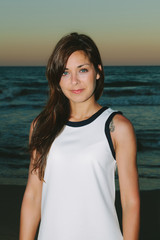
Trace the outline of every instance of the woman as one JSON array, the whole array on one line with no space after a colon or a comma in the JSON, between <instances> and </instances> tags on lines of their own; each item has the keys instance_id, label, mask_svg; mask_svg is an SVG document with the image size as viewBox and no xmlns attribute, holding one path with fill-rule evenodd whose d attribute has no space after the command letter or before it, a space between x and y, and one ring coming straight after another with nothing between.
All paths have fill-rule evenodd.
<instances>
[{"instance_id":1,"label":"woman","mask_svg":"<svg viewBox=\"0 0 160 240\"><path fill-rule=\"evenodd\" d=\"M137 240L139 231L139 213L140 203L139 199L138 178L136 163L136 141L134 131L132 125L121 113L110 108L100 106L97 102L103 91L104 77L104 73L100 55L95 43L87 36L82 34L72 33L59 40L48 62L46 73L50 89L50 95L47 105L31 125L30 136L30 142L31 160L28 181L23 200L21 209L20 240L33 240L40 222L38 240L122 240ZM114 177L116 165L118 166L118 170L123 216L123 238L119 226L114 203L115 197L115 186Z\"/></svg>"}]
</instances>

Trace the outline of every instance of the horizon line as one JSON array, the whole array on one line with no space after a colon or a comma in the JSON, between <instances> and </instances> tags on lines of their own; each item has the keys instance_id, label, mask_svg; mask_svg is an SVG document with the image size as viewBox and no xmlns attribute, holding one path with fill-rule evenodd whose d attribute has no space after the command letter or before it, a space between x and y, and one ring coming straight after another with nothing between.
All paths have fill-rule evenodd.
<instances>
[{"instance_id":1,"label":"horizon line","mask_svg":"<svg viewBox=\"0 0 160 240\"><path fill-rule=\"evenodd\" d=\"M160 67L160 65L156 65L154 64L155 65L150 64L152 65L148 64L144 65L138 64L140 65L103 65L103 67ZM1 66L0 64L0 67L45 67L48 65L3 65Z\"/></svg>"}]
</instances>

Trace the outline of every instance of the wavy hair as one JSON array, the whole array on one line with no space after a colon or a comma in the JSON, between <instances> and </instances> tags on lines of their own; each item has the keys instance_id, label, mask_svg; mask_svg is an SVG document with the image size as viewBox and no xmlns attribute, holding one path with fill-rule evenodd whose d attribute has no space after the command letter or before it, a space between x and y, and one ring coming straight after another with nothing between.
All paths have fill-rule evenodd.
<instances>
[{"instance_id":1,"label":"wavy hair","mask_svg":"<svg viewBox=\"0 0 160 240\"><path fill-rule=\"evenodd\" d=\"M33 130L29 147L30 153L33 160L33 167L32 171L38 170L40 180L44 180L44 175L47 158L48 153L53 142L60 132L62 131L70 116L70 106L69 101L66 97L62 92L59 83L62 75L65 69L68 59L73 52L78 51L83 51L93 65L96 72L101 76L96 82L96 86L94 94L96 102L99 99L103 91L104 83L104 72L100 54L97 47L91 38L84 34L72 33L65 36L58 42L53 51L48 61L46 69L46 76L48 80L49 88L49 96L48 101L42 112L39 114L33 122Z\"/></svg>"}]
</instances>

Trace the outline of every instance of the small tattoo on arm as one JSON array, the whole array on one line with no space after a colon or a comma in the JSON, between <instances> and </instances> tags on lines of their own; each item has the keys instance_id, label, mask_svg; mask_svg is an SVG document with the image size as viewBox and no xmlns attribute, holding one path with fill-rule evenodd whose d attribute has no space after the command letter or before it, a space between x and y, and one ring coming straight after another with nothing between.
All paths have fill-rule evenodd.
<instances>
[{"instance_id":1,"label":"small tattoo on arm","mask_svg":"<svg viewBox=\"0 0 160 240\"><path fill-rule=\"evenodd\" d=\"M109 125L110 132L114 132L115 128L115 126L113 122L113 120L112 120Z\"/></svg>"}]
</instances>

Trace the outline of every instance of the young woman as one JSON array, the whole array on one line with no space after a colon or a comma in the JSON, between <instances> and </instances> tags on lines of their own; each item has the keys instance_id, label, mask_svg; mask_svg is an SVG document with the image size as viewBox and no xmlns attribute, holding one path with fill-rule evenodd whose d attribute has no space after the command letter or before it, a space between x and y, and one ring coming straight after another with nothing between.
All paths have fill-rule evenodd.
<instances>
[{"instance_id":1,"label":"young woman","mask_svg":"<svg viewBox=\"0 0 160 240\"><path fill-rule=\"evenodd\" d=\"M91 38L83 34L71 33L60 40L57 44L48 62L46 73L50 89L50 93L48 102L45 108L31 124L30 135L30 142L31 160L28 181L22 204L20 226L20 240L33 240L40 222L38 238L40 240L137 240L139 231L139 211L140 205L138 183L138 177L136 163L136 141L134 131L131 123L121 113L110 108L100 106L97 102L101 95L103 90L104 80L104 73L100 55L98 50ZM123 238L119 225L114 204L115 198L115 182L114 177L116 165L118 166L118 170L123 216Z\"/></svg>"}]
</instances>

